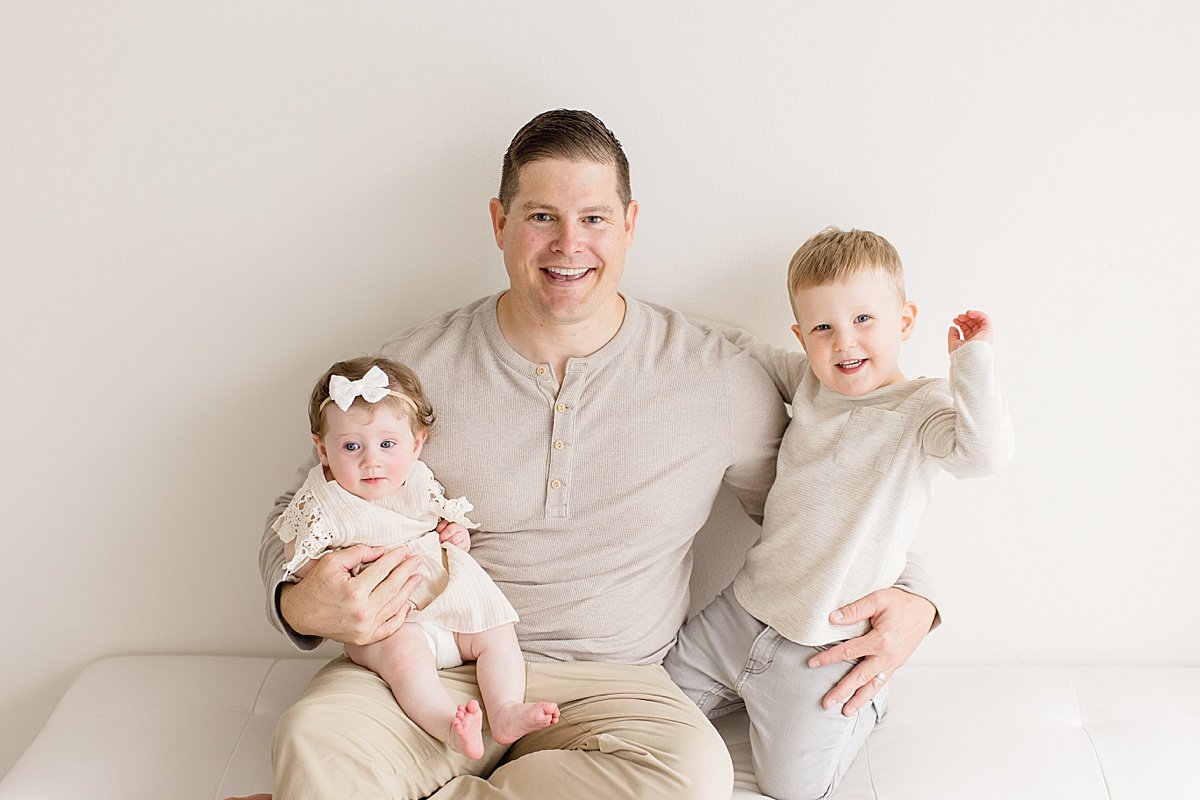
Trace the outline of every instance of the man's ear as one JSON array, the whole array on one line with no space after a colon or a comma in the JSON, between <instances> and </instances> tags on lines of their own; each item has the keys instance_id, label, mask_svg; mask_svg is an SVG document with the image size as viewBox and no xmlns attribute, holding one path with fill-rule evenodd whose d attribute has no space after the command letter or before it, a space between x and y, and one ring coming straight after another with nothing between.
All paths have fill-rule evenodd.
<instances>
[{"instance_id":1,"label":"man's ear","mask_svg":"<svg viewBox=\"0 0 1200 800\"><path fill-rule=\"evenodd\" d=\"M798 324L793 324L791 327L791 331L793 332L800 344L802 348L807 352L803 335L801 329Z\"/></svg>"},{"instance_id":2,"label":"man's ear","mask_svg":"<svg viewBox=\"0 0 1200 800\"><path fill-rule=\"evenodd\" d=\"M318 452L320 462L323 466L328 467L328 458L325 445L321 437L316 434L312 434L312 440Z\"/></svg>"},{"instance_id":3,"label":"man's ear","mask_svg":"<svg viewBox=\"0 0 1200 800\"><path fill-rule=\"evenodd\" d=\"M499 249L503 250L504 246L503 233L506 222L506 214L504 210L503 205L499 199L494 197L489 201L489 213L491 218L494 236L497 245Z\"/></svg>"},{"instance_id":4,"label":"man's ear","mask_svg":"<svg viewBox=\"0 0 1200 800\"><path fill-rule=\"evenodd\" d=\"M907 341L911 336L915 327L918 309L915 303L910 301L906 301L901 308L901 328L900 333L902 341Z\"/></svg>"},{"instance_id":5,"label":"man's ear","mask_svg":"<svg viewBox=\"0 0 1200 800\"><path fill-rule=\"evenodd\" d=\"M624 222L625 238L625 249L627 250L633 245L638 214L640 208L636 200L631 199L625 212Z\"/></svg>"}]
</instances>

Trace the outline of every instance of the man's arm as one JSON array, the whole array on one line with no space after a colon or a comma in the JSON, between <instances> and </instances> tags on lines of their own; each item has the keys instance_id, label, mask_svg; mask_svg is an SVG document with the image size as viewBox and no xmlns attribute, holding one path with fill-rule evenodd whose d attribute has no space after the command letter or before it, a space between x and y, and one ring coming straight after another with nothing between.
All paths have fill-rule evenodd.
<instances>
[{"instance_id":1,"label":"man's arm","mask_svg":"<svg viewBox=\"0 0 1200 800\"><path fill-rule=\"evenodd\" d=\"M876 591L831 613L829 620L835 624L851 624L865 620L870 622L872 629L862 636L851 639L819 653L808 662L814 668L846 660L862 659L823 699L823 706L828 709L843 703L842 712L844 716L851 716L874 696L894 672L905 664L935 623L938 612L931 600L896 587Z\"/></svg>"},{"instance_id":2,"label":"man's arm","mask_svg":"<svg viewBox=\"0 0 1200 800\"><path fill-rule=\"evenodd\" d=\"M284 583L279 589L279 613L291 638L301 637L301 641L332 639L346 644L365 645L379 641L395 633L405 621L412 606L408 600L422 579L416 572L418 560L402 546L385 552L385 548L358 545L328 554L317 560L306 577L297 583ZM355 571L362 565L366 565L356 576Z\"/></svg>"},{"instance_id":3,"label":"man's arm","mask_svg":"<svg viewBox=\"0 0 1200 800\"><path fill-rule=\"evenodd\" d=\"M687 318L689 322L702 330L716 332L738 348L750 354L759 364L774 384L784 402L791 403L796 391L807 368L807 356L800 350L795 351L779 348L766 344L746 330L700 317L689 315Z\"/></svg>"}]
</instances>

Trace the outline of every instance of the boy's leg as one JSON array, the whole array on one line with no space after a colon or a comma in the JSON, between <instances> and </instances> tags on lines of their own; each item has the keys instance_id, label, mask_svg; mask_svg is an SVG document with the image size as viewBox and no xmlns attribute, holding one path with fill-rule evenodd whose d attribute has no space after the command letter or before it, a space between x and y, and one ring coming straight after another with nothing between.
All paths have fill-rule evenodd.
<instances>
[{"instance_id":1,"label":"boy's leg","mask_svg":"<svg viewBox=\"0 0 1200 800\"><path fill-rule=\"evenodd\" d=\"M683 627L677 644L664 662L672 677L711 718L732 710L744 702L749 715L752 756L756 778L765 794L791 800L826 797L838 783L885 708L887 686L854 718L844 718L838 709L826 711L819 705L826 692L854 665L847 662L813 670L806 665L816 649L794 644L744 610L728 588Z\"/></svg>"},{"instance_id":2,"label":"boy's leg","mask_svg":"<svg viewBox=\"0 0 1200 800\"><path fill-rule=\"evenodd\" d=\"M449 746L452 750L473 759L483 756L482 727L482 713L477 703L456 704L442 685L436 669L434 654L428 643L424 629L417 623L405 623L396 633L379 642L364 646L346 645L345 652L352 661L379 674L388 685L401 709L427 733Z\"/></svg>"},{"instance_id":3,"label":"boy's leg","mask_svg":"<svg viewBox=\"0 0 1200 800\"><path fill-rule=\"evenodd\" d=\"M283 714L276 729L273 750L276 797L280 800L367 798L392 798L410 800L426 797L457 775L486 774L500 761L506 747L485 740L485 757L474 761L451 751L404 715L382 677L342 656L327 665L312 679L300 700ZM480 700L473 664L438 672L442 686L456 705Z\"/></svg>"},{"instance_id":4,"label":"boy's leg","mask_svg":"<svg viewBox=\"0 0 1200 800\"><path fill-rule=\"evenodd\" d=\"M766 627L735 603L730 586L699 613L685 624L675 645L664 660L664 666L672 679L684 692L710 719L734 711L744 706L737 690L748 668L747 659L757 637Z\"/></svg>"},{"instance_id":5,"label":"boy's leg","mask_svg":"<svg viewBox=\"0 0 1200 800\"><path fill-rule=\"evenodd\" d=\"M795 644L768 627L767 634L758 641L759 660L766 664L765 668L748 677L741 690L750 719L750 735L753 765L758 783L765 795L792 800L813 800L830 796L883 713L887 692L886 686L868 704L852 717L843 717L840 707L825 710L821 704L822 698L854 665L846 661L816 669L807 667L807 661L817 652L816 648Z\"/></svg>"},{"instance_id":6,"label":"boy's leg","mask_svg":"<svg viewBox=\"0 0 1200 800\"><path fill-rule=\"evenodd\" d=\"M482 694L491 736L499 744L510 744L526 734L557 722L559 714L557 706L549 702L526 702L526 665L512 624L506 624L473 634L456 633L455 639L464 660L475 660L479 687Z\"/></svg>"},{"instance_id":7,"label":"boy's leg","mask_svg":"<svg viewBox=\"0 0 1200 800\"><path fill-rule=\"evenodd\" d=\"M670 681L664 669L658 665L637 666L572 662L528 664L528 694L559 704L560 722L525 736L512 747L508 759L488 779L457 777L430 800L557 800L566 796L583 800L612 800L616 798L668 800L728 800L732 790L732 766L724 743L694 704Z\"/></svg>"}]
</instances>

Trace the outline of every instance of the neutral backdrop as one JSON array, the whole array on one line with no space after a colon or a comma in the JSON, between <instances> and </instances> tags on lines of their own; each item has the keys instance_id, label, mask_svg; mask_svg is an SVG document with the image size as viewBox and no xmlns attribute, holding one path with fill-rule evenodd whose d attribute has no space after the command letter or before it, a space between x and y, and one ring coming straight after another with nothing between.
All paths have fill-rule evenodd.
<instances>
[{"instance_id":1,"label":"neutral backdrop","mask_svg":"<svg viewBox=\"0 0 1200 800\"><path fill-rule=\"evenodd\" d=\"M211 0L207 3L7 1L0 3L0 511L3 528L0 774L22 753L71 679L92 659L120 653L290 653L264 619L256 556L263 517L307 451L304 400L314 378L334 359L371 350L392 332L505 285L486 213L509 137L535 113L562 106L594 110L624 141L642 213L623 288L630 294L747 327L769 341L791 346L783 275L790 253L823 225L876 229L899 247L921 316L902 363L910 376L945 374L944 326L960 308L984 308L996 318L1000 363L1018 434L1017 457L998 477L942 482L916 548L928 558L947 623L918 652L920 661L1200 663L1198 608L1196 329L1200 219L1200 6L1192 2L816 3L428 3ZM707 546L749 534L727 510Z\"/></svg>"}]
</instances>

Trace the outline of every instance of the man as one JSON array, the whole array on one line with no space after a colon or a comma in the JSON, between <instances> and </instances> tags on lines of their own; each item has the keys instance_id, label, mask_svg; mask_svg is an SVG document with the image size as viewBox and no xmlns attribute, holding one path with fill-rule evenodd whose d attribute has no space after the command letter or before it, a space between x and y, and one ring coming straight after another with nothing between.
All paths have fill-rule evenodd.
<instances>
[{"instance_id":1,"label":"man","mask_svg":"<svg viewBox=\"0 0 1200 800\"><path fill-rule=\"evenodd\" d=\"M587 112L558 110L539 115L518 132L505 156L500 195L489 203L495 237L511 287L394 337L381 352L412 367L421 377L439 420L422 456L451 493L470 496L480 525L471 550L521 614L518 633L528 664L527 695L559 704L561 721L506 748L491 743L484 758L473 762L457 756L405 718L380 678L342 658L316 675L301 700L282 717L275 742L276 787L282 797L525 798L553 797L728 798L733 778L726 748L702 715L669 680L660 664L686 614L691 545L723 480L755 518L760 518L786 416L779 395L756 362L718 336L701 332L675 312L621 296L617 290L639 214L630 193L627 160L611 131ZM358 645L384 638L403 623L416 577L404 553L353 547L321 558L301 583L281 583L282 547L268 527L260 559L273 620L300 648L312 649L325 637ZM918 595L919 570L911 567L902 583L843 609L847 621L870 618L875 630L823 655L829 661L863 656L863 662L829 694L853 714L878 688L871 677L902 665L933 622L934 606ZM472 664L440 673L456 702L479 698Z\"/></svg>"}]
</instances>

